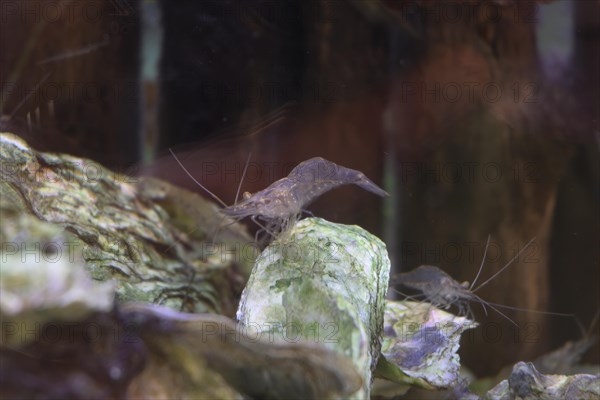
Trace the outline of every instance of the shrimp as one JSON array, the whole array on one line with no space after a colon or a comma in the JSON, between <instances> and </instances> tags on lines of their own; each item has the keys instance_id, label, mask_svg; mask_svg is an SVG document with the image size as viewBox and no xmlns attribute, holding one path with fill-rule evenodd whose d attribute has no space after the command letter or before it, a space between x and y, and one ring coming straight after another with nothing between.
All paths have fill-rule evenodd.
<instances>
[{"instance_id":1,"label":"shrimp","mask_svg":"<svg viewBox=\"0 0 600 400\"><path fill-rule=\"evenodd\" d=\"M474 293L490 282L512 264L524 250L528 248L535 239L531 239L513 258L498 271L479 286L474 287L482 270L490 240L489 236L478 273L472 283L465 282L459 283L446 273L437 267L428 265L422 265L411 271L398 274L393 281L414 290L420 291L428 302L439 308L448 309L452 306L458 307L459 315L466 315L473 320L473 314L469 303L475 301L481 304L487 316L486 305L517 326L519 325L499 310L498 307L519 310L518 308L487 302ZM521 310L532 312L571 317L576 317L572 314L554 313L530 310Z\"/></svg>"},{"instance_id":2,"label":"shrimp","mask_svg":"<svg viewBox=\"0 0 600 400\"><path fill-rule=\"evenodd\" d=\"M430 303L439 308L448 309L453 305L457 306L461 315L470 314L468 301L479 300L478 296L469 291L468 282L459 283L446 273L437 267L428 265L422 265L411 271L398 274L394 282L415 290L419 290L427 300Z\"/></svg>"},{"instance_id":3,"label":"shrimp","mask_svg":"<svg viewBox=\"0 0 600 400\"><path fill-rule=\"evenodd\" d=\"M312 158L297 165L288 176L278 180L266 188L253 194L246 192L242 201L238 203L239 186L235 204L228 206L196 180L185 168L172 151L172 155L188 175L201 187L224 206L221 212L237 221L249 217L264 231L274 237L288 230L300 217L303 212L309 213L304 208L310 204L327 191L339 186L353 184L382 197L390 195L370 180L362 172L340 166L321 157Z\"/></svg>"},{"instance_id":4,"label":"shrimp","mask_svg":"<svg viewBox=\"0 0 600 400\"><path fill-rule=\"evenodd\" d=\"M263 228L274 236L288 227L290 223L296 221L306 207L324 193L336 187L349 184L354 184L381 197L390 195L375 184L359 171L343 167L320 157L315 157L301 163L292 170L289 175L275 182L268 187L252 195L246 193L243 201L223 209L224 214L236 219L242 219L249 216L255 221L259 218L268 224Z\"/></svg>"}]
</instances>

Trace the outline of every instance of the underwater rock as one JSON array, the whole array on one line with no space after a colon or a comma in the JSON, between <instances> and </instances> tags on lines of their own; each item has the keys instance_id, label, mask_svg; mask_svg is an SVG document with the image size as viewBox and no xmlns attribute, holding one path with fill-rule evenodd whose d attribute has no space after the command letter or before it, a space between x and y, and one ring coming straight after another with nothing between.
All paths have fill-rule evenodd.
<instances>
[{"instance_id":1,"label":"underwater rock","mask_svg":"<svg viewBox=\"0 0 600 400\"><path fill-rule=\"evenodd\" d=\"M339 398L355 392L362 385L362 380L350 359L311 343L285 343L266 336L258 336L225 317L212 314L187 314L177 312L169 308L147 304L124 304L109 312L97 312L82 320L65 322L53 321L41 326L40 333L25 332L32 339L15 347L0 344L0 363L3 367L0 377L0 398L170 398L200 398L239 399L251 397L264 399L291 398Z\"/></svg>"},{"instance_id":2,"label":"underwater rock","mask_svg":"<svg viewBox=\"0 0 600 400\"><path fill-rule=\"evenodd\" d=\"M259 398L326 398L344 396L359 389L363 381L349 359L310 343L288 343L275 340L268 335L258 336L225 317L211 314L186 314L155 305L129 304L114 306L113 284L107 283L94 283L79 263L68 263L68 256L62 262L38 262L24 263L13 255L2 266L2 340L0 344L0 364L3 368L0 378L0 398L202 398L243 399L242 394ZM43 225L53 239L60 228L37 221L33 226ZM28 253L33 258L39 255Z\"/></svg>"},{"instance_id":3,"label":"underwater rock","mask_svg":"<svg viewBox=\"0 0 600 400\"><path fill-rule=\"evenodd\" d=\"M2 368L0 375L0 399L110 399L125 398L126 389L131 380L144 366L147 355L144 345L140 340L134 342L131 335L126 332L127 323L115 321L114 312L96 312L81 320L76 319L49 321L36 327L28 326L26 330L2 332L10 336L21 335L28 339L19 341L11 340L11 346L4 343L0 346L0 364Z\"/></svg>"},{"instance_id":4,"label":"underwater rock","mask_svg":"<svg viewBox=\"0 0 600 400\"><path fill-rule=\"evenodd\" d=\"M139 301L163 304L175 309L199 312L218 312L232 316L237 306L237 300L248 275L256 252L248 251L242 256L240 252L244 245L253 241L240 224L230 224L219 214L216 206L200 196L155 179L130 177L108 170L94 161L66 155L35 152L19 137L3 132L0 136L0 194L23 212L33 214L42 220L69 230L83 242L83 258L94 279L100 281L115 280L118 298L122 301ZM209 244L217 234L218 245Z\"/></svg>"},{"instance_id":5,"label":"underwater rock","mask_svg":"<svg viewBox=\"0 0 600 400\"><path fill-rule=\"evenodd\" d=\"M477 327L477 323L464 317L459 317L439 309L428 303L423 303L408 301L394 301L388 300L386 303L384 325L384 334L380 361L376 371L376 376L402 384L420 387L427 389L445 389L454 387L461 383L459 374L460 360L457 353L461 334L466 330Z\"/></svg>"},{"instance_id":6,"label":"underwater rock","mask_svg":"<svg viewBox=\"0 0 600 400\"><path fill-rule=\"evenodd\" d=\"M323 399L346 396L361 388L362 381L350 359L317 345L300 341L292 343L283 341L270 335L257 333L225 317L207 314L201 315L179 313L170 309L153 305L129 304L121 309L129 321L137 321L139 334L152 354L158 354L178 372L179 379L195 383L187 385L186 395L202 395L205 399L209 394L199 378L207 375L207 369L218 373L225 382L237 391L253 398L270 399ZM161 376L150 373L146 376L140 376L141 382L133 382L129 392L132 397L147 397L149 393L144 390L149 381L160 381L163 386L170 387L172 383ZM228 392L213 393L214 398L232 398L232 392ZM172 397L175 393L163 393Z\"/></svg>"},{"instance_id":7,"label":"underwater rock","mask_svg":"<svg viewBox=\"0 0 600 400\"><path fill-rule=\"evenodd\" d=\"M84 268L84 264L81 254L81 243L77 238L55 225L43 222L31 215L20 212L14 203L1 196L0 201L0 243L0 319L2 323L2 331L1 344L17 347L35 339L40 333L41 326L50 321L78 321L95 312L109 311L113 307L114 293L114 284L110 282L98 283L94 282Z\"/></svg>"},{"instance_id":8,"label":"underwater rock","mask_svg":"<svg viewBox=\"0 0 600 400\"><path fill-rule=\"evenodd\" d=\"M536 369L543 374L559 374L563 375L572 374L583 356L597 341L598 337L594 335L588 335L576 341L569 341L559 348L552 351L537 358L533 363Z\"/></svg>"},{"instance_id":9,"label":"underwater rock","mask_svg":"<svg viewBox=\"0 0 600 400\"><path fill-rule=\"evenodd\" d=\"M575 375L544 375L537 371L532 363L519 362L515 365L509 378L503 381L487 393L485 398L491 400L507 400L522 399L533 400L537 399L541 400L550 399L596 399L600 398L600 376L583 374Z\"/></svg>"},{"instance_id":10,"label":"underwater rock","mask_svg":"<svg viewBox=\"0 0 600 400\"><path fill-rule=\"evenodd\" d=\"M379 357L381 332L383 327L384 298L388 287L390 264L385 246L380 240L359 227L336 224L317 218L309 218L301 221L270 244L257 259L248 283L244 290L237 314L238 320L245 326L263 335L268 333L289 343L303 340L327 348L350 358L361 375L363 382L362 388L354 394L354 398L368 398L373 370Z\"/></svg>"}]
</instances>

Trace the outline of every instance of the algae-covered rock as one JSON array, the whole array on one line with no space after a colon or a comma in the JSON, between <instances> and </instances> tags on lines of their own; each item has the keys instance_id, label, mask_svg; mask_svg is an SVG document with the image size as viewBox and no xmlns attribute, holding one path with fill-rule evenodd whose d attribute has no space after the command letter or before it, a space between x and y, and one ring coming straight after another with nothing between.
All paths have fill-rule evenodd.
<instances>
[{"instance_id":1,"label":"algae-covered rock","mask_svg":"<svg viewBox=\"0 0 600 400\"><path fill-rule=\"evenodd\" d=\"M93 282L84 267L78 239L58 226L43 222L31 215L20 213L0 198L3 219L0 234L3 243L0 288L0 316L2 320L0 347L0 364L3 368L0 378L0 398L201 398L242 399L244 394L262 398L325 398L350 394L359 388L362 381L350 360L314 344L289 343L241 330L232 320L217 315L180 313L164 307L136 304L114 305L114 285L110 282ZM21 248L5 239L9 237L20 240Z\"/></svg>"},{"instance_id":2,"label":"algae-covered rock","mask_svg":"<svg viewBox=\"0 0 600 400\"><path fill-rule=\"evenodd\" d=\"M0 232L3 245L0 286L0 315L2 322L0 346L0 398L202 398L241 399L243 394L263 398L316 398L342 396L356 391L362 382L351 361L313 344L289 343L273 340L267 335L260 337L242 330L231 319L211 314L185 314L154 305L128 304L115 307L113 284L109 282L93 282L78 255L78 240L57 226L40 221L34 216L17 212L0 198L0 204L4 217ZM23 249L5 240L8 236L22 241Z\"/></svg>"},{"instance_id":3,"label":"algae-covered rock","mask_svg":"<svg viewBox=\"0 0 600 400\"><path fill-rule=\"evenodd\" d=\"M377 367L377 376L402 384L421 387L427 389L444 389L453 387L460 383L459 371L460 367L460 360L457 353L461 334L466 330L478 326L475 322L463 317L456 316L436 308L430 304L407 301L398 302L387 300L385 309L384 334L381 352L382 356Z\"/></svg>"},{"instance_id":4,"label":"algae-covered rock","mask_svg":"<svg viewBox=\"0 0 600 400\"><path fill-rule=\"evenodd\" d=\"M303 340L324 346L350 358L363 378L363 387L354 395L359 398L368 398L372 370L376 365L379 354L381 332L383 325L384 297L388 287L390 265L385 246L380 240L359 227L336 224L317 218L309 218L299 222L290 231L270 244L258 258L240 302L237 317L242 324L258 332L267 332L287 342Z\"/></svg>"},{"instance_id":5,"label":"algae-covered rock","mask_svg":"<svg viewBox=\"0 0 600 400\"><path fill-rule=\"evenodd\" d=\"M511 400L520 399L529 400L562 399L576 399L580 400L589 399L596 399L600 398L600 375L590 375L586 374L570 375L544 375L537 371L532 363L519 362L515 365L509 378L503 381L487 393L485 398L491 400Z\"/></svg>"},{"instance_id":6,"label":"algae-covered rock","mask_svg":"<svg viewBox=\"0 0 600 400\"><path fill-rule=\"evenodd\" d=\"M35 152L22 139L4 132L0 136L0 194L23 212L31 213L40 219L69 230L83 242L83 258L94 279L101 281L115 280L117 295L121 301L142 301L163 304L176 309L200 312L221 312L233 316L238 298L253 261L252 252L240 253L240 249L252 240L238 224L228 225L218 213L216 206L197 195L155 179L134 178L110 171L93 161L66 155ZM220 244L208 245L218 231Z\"/></svg>"},{"instance_id":7,"label":"algae-covered rock","mask_svg":"<svg viewBox=\"0 0 600 400\"><path fill-rule=\"evenodd\" d=\"M51 321L78 321L95 312L109 311L112 307L114 298L114 284L110 282L94 283L85 269L81 253L82 244L77 238L55 225L45 223L31 215L20 212L14 203L0 196L0 214L2 221L0 228L0 320L2 320L2 333L0 344L17 347L38 337L42 325Z\"/></svg>"}]
</instances>

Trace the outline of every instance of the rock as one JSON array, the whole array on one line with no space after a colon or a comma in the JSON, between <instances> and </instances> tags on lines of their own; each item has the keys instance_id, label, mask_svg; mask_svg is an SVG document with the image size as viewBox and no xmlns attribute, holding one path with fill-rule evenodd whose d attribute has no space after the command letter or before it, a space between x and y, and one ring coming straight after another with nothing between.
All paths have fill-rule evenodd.
<instances>
[{"instance_id":1,"label":"rock","mask_svg":"<svg viewBox=\"0 0 600 400\"><path fill-rule=\"evenodd\" d=\"M197 195L155 179L130 177L108 170L94 161L66 155L35 152L21 138L3 132L0 136L0 194L24 213L31 213L39 219L59 226L73 233L83 244L82 254L87 267L96 281L116 281L116 293L121 301L140 301L163 304L175 309L199 312L217 312L233 316L242 287L247 278L256 252L240 252L252 240L239 224L228 225L214 204ZM217 232L220 242L217 246L209 245Z\"/></svg>"},{"instance_id":2,"label":"rock","mask_svg":"<svg viewBox=\"0 0 600 400\"><path fill-rule=\"evenodd\" d=\"M145 398L152 394L146 390L148 383L160 388L161 397L216 398L230 398L235 397L231 388L252 398L269 399L321 399L336 398L349 395L361 387L362 380L350 359L313 343L296 342L290 343L274 337L268 333L262 334L253 332L229 319L218 315L196 315L180 313L166 308L153 305L134 305L124 306L123 311L129 321L137 321L137 331L152 355L150 365L141 376L132 382L129 394L136 398ZM177 377L176 381L185 382L184 391L172 392L173 381L164 375L168 370L168 376ZM220 380L210 375L211 371L220 374ZM228 391L223 385L224 381L229 387Z\"/></svg>"},{"instance_id":3,"label":"rock","mask_svg":"<svg viewBox=\"0 0 600 400\"><path fill-rule=\"evenodd\" d=\"M503 381L487 393L485 398L491 400L507 400L522 399L526 400L565 399L596 399L600 398L600 375L594 375L583 374L575 375L544 375L537 371L532 363L519 362L515 365L509 378Z\"/></svg>"},{"instance_id":4,"label":"rock","mask_svg":"<svg viewBox=\"0 0 600 400\"><path fill-rule=\"evenodd\" d=\"M2 323L2 333L0 343L7 346L18 347L39 337L41 327L46 323L52 321L78 321L93 313L109 311L113 307L114 293L114 286L113 282L95 283L85 270L81 253L82 243L74 236L55 225L43 222L31 215L20 212L12 202L7 202L4 197L0 197L0 217L2 221L0 228L0 278L0 319Z\"/></svg>"},{"instance_id":5,"label":"rock","mask_svg":"<svg viewBox=\"0 0 600 400\"><path fill-rule=\"evenodd\" d=\"M388 287L390 264L385 246L380 240L359 227L336 224L317 218L308 218L297 223L290 231L271 243L259 256L241 299L237 314L238 320L245 326L263 334L269 333L288 342L303 340L323 346L351 359L363 379L363 387L354 394L354 398L368 398L373 371L379 357L381 333L383 326L384 297Z\"/></svg>"},{"instance_id":6,"label":"rock","mask_svg":"<svg viewBox=\"0 0 600 400\"><path fill-rule=\"evenodd\" d=\"M464 317L459 317L438 309L430 304L407 301L396 302L388 300L386 304L384 326L384 335L380 363L377 368L377 376L399 383L430 389L445 389L454 387L461 383L459 374L460 364L460 359L457 353L461 334L466 330L476 327L477 323Z\"/></svg>"},{"instance_id":7,"label":"rock","mask_svg":"<svg viewBox=\"0 0 600 400\"><path fill-rule=\"evenodd\" d=\"M552 351L537 358L533 363L536 369L543 374L555 374L568 375L573 374L574 369L578 368L578 364L585 353L594 346L598 339L596 335L587 335L576 341L568 341L562 346Z\"/></svg>"}]
</instances>

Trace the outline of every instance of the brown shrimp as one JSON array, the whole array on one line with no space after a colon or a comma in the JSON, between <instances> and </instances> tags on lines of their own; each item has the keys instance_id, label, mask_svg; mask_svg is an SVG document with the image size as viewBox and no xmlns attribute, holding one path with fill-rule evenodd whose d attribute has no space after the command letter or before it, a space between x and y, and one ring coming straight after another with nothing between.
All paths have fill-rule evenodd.
<instances>
[{"instance_id":1,"label":"brown shrimp","mask_svg":"<svg viewBox=\"0 0 600 400\"><path fill-rule=\"evenodd\" d=\"M244 200L231 206L228 206L192 177L175 155L171 152L184 171L200 186L224 206L223 214L237 220L249 217L265 231L275 238L277 234L285 231L295 223L307 206L324 193L338 186L353 184L380 196L390 195L366 177L363 172L340 166L321 157L312 158L297 165L288 176L278 180L266 188L253 194L245 193Z\"/></svg>"},{"instance_id":2,"label":"brown shrimp","mask_svg":"<svg viewBox=\"0 0 600 400\"><path fill-rule=\"evenodd\" d=\"M265 189L248 196L241 202L223 209L224 214L236 219L251 217L256 221L257 217L268 224L262 228L268 232L274 234L282 231L297 219L306 207L324 193L338 186L353 184L380 196L389 196L386 192L375 184L359 171L343 167L319 157L315 157L301 163L292 170L289 175L275 182Z\"/></svg>"},{"instance_id":3,"label":"brown shrimp","mask_svg":"<svg viewBox=\"0 0 600 400\"><path fill-rule=\"evenodd\" d=\"M411 271L398 274L393 281L411 289L420 291L427 301L439 308L448 309L452 306L457 307L460 315L466 315L472 318L473 314L469 303L475 301L481 304L487 314L486 305L497 312L513 324L519 326L511 319L496 307L523 311L534 312L561 316L576 317L572 314L568 314L527 310L523 310L513 307L490 303L474 293L490 282L512 264L525 249L529 247L535 238L531 239L509 262L479 286L474 287L482 270L490 240L489 236L478 273L472 284L465 282L459 283L444 271L435 266L423 265Z\"/></svg>"}]
</instances>

